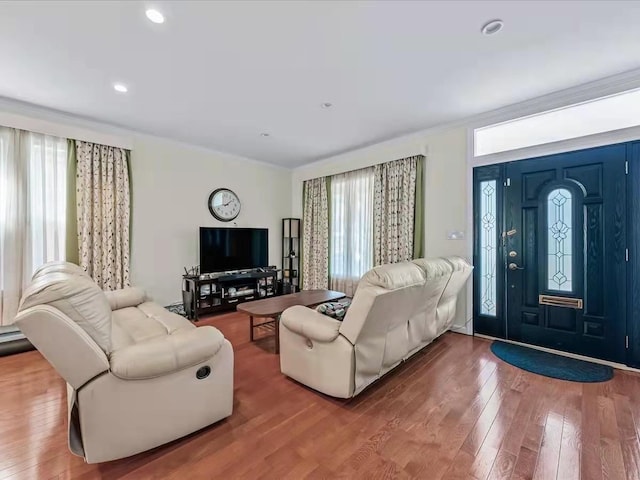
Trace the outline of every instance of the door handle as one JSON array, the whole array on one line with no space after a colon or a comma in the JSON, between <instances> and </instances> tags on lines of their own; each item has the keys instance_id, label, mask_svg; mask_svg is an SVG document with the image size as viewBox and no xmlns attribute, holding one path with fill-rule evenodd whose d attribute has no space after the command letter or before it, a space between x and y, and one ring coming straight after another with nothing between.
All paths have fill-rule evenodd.
<instances>
[{"instance_id":1,"label":"door handle","mask_svg":"<svg viewBox=\"0 0 640 480\"><path fill-rule=\"evenodd\" d=\"M524 267L521 267L519 266L515 263L509 263L508 268L513 271L518 270L524 270Z\"/></svg>"}]
</instances>

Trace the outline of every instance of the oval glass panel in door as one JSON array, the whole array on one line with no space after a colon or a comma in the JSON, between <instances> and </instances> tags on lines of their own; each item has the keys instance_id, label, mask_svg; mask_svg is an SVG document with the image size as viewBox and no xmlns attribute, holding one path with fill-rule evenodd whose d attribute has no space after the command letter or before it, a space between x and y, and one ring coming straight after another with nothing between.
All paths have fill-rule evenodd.
<instances>
[{"instance_id":1,"label":"oval glass panel in door","mask_svg":"<svg viewBox=\"0 0 640 480\"><path fill-rule=\"evenodd\" d=\"M572 194L568 189L560 188L551 191L547 198L547 221L548 237L547 250L548 254L547 283L547 289L564 292L572 292L573 262L573 254L572 250L573 244Z\"/></svg>"}]
</instances>

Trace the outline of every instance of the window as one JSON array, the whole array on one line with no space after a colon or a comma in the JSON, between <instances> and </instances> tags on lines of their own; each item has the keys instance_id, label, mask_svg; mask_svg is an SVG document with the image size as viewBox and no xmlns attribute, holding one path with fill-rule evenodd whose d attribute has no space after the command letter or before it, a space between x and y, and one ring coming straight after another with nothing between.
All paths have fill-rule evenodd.
<instances>
[{"instance_id":1,"label":"window","mask_svg":"<svg viewBox=\"0 0 640 480\"><path fill-rule=\"evenodd\" d=\"M548 237L547 241L548 255L548 278L547 289L552 290L566 292L572 291L572 209L572 193L568 190L561 187L550 192L547 198L547 223Z\"/></svg>"},{"instance_id":2,"label":"window","mask_svg":"<svg viewBox=\"0 0 640 480\"><path fill-rule=\"evenodd\" d=\"M65 258L66 208L67 183L66 179L67 165L67 144L65 140L60 138L35 134L29 134L29 174L28 178L29 232L31 248L31 265L34 270L44 263Z\"/></svg>"},{"instance_id":3,"label":"window","mask_svg":"<svg viewBox=\"0 0 640 480\"><path fill-rule=\"evenodd\" d=\"M496 216L497 204L497 185L496 180L480 181L480 293L481 297L480 302L480 313L484 315L496 316L496 297L497 283L496 274L497 220Z\"/></svg>"},{"instance_id":4,"label":"window","mask_svg":"<svg viewBox=\"0 0 640 480\"><path fill-rule=\"evenodd\" d=\"M476 157L591 135L640 125L640 89L637 89L606 97L518 119L477 129L474 132L474 153Z\"/></svg>"},{"instance_id":5,"label":"window","mask_svg":"<svg viewBox=\"0 0 640 480\"><path fill-rule=\"evenodd\" d=\"M0 290L11 284L13 291L16 287L16 282L24 284L29 281L34 270L48 261L61 260L65 258L65 252L67 178L67 143L65 139L0 127L0 267ZM16 245L26 245L22 255L16 255Z\"/></svg>"},{"instance_id":6,"label":"window","mask_svg":"<svg viewBox=\"0 0 640 480\"><path fill-rule=\"evenodd\" d=\"M374 185L374 168L368 168L333 176L331 180L330 215L330 287L351 295L355 292L355 288L362 275L373 267L373 207Z\"/></svg>"}]
</instances>

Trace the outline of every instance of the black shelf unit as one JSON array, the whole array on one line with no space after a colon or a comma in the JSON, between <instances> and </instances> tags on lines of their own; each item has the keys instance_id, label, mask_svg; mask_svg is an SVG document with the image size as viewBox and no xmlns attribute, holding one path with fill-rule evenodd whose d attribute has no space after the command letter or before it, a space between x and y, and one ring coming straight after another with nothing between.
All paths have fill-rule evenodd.
<instances>
[{"instance_id":1,"label":"black shelf unit","mask_svg":"<svg viewBox=\"0 0 640 480\"><path fill-rule=\"evenodd\" d=\"M183 275L183 301L186 314L189 319L197 321L200 316L226 310L233 310L237 304L277 295L277 282L278 270L256 271L236 273L221 273L205 275Z\"/></svg>"},{"instance_id":2,"label":"black shelf unit","mask_svg":"<svg viewBox=\"0 0 640 480\"><path fill-rule=\"evenodd\" d=\"M300 290L299 281L300 262L301 220L297 218L285 218L283 221L283 235L282 250L283 254L282 269L282 293L286 294L298 292Z\"/></svg>"}]
</instances>

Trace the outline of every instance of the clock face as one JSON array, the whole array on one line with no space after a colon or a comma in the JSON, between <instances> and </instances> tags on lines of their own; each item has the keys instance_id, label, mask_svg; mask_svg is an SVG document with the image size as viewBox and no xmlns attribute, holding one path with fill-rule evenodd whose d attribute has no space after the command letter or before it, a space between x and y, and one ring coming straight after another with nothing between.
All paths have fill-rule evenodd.
<instances>
[{"instance_id":1,"label":"clock face","mask_svg":"<svg viewBox=\"0 0 640 480\"><path fill-rule=\"evenodd\" d=\"M209 197L208 206L211 214L217 219L221 221L230 221L234 219L239 215L241 207L241 203L237 195L229 189L222 188L214 191Z\"/></svg>"}]
</instances>

